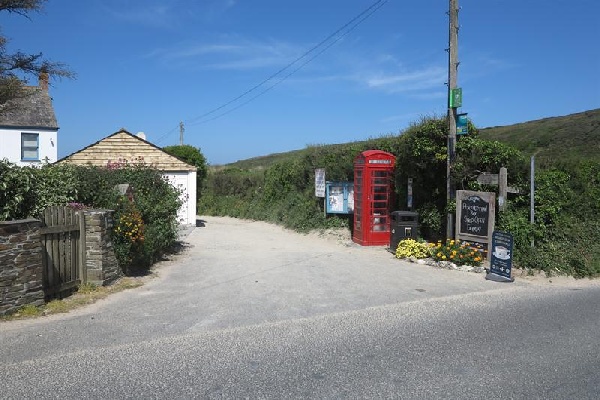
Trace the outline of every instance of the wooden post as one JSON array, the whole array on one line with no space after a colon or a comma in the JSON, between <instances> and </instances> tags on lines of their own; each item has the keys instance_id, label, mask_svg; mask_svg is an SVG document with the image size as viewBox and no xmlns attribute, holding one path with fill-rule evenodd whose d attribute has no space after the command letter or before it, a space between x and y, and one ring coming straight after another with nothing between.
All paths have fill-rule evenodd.
<instances>
[{"instance_id":1,"label":"wooden post","mask_svg":"<svg viewBox=\"0 0 600 400\"><path fill-rule=\"evenodd\" d=\"M498 205L498 209L500 212L504 211L506 207L507 191L508 184L507 183L507 170L505 167L501 167L499 173L499 190Z\"/></svg>"},{"instance_id":2,"label":"wooden post","mask_svg":"<svg viewBox=\"0 0 600 400\"><path fill-rule=\"evenodd\" d=\"M82 284L87 284L87 276L86 253L86 236L85 213L83 210L78 211L79 223L79 233L78 260L79 278Z\"/></svg>"}]
</instances>

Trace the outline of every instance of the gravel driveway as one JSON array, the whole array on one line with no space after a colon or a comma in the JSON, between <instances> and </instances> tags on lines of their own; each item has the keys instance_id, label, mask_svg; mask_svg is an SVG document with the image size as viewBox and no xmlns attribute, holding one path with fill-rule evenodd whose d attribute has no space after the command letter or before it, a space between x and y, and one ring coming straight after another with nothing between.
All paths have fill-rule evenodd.
<instances>
[{"instance_id":1,"label":"gravel driveway","mask_svg":"<svg viewBox=\"0 0 600 400\"><path fill-rule=\"evenodd\" d=\"M220 217L205 217L203 226L187 231L185 252L157 266L155 276L147 279L146 285L113 295L92 305L67 313L28 320L0 323L2 342L1 356L14 361L34 358L40 354L48 355L192 333L203 332L352 311L391 304L426 301L430 299L528 285L523 279L511 284L486 281L483 274L444 270L397 260L385 247L364 247L351 243L347 233L301 235L271 224ZM34 344L23 349L22 343Z\"/></svg>"}]
</instances>

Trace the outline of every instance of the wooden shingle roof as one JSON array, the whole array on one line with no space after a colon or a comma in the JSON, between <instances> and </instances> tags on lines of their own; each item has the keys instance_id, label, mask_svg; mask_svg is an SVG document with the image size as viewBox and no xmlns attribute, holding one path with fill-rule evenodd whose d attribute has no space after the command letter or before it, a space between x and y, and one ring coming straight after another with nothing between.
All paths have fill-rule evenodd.
<instances>
[{"instance_id":1,"label":"wooden shingle roof","mask_svg":"<svg viewBox=\"0 0 600 400\"><path fill-rule=\"evenodd\" d=\"M196 167L185 162L176 157L169 154L153 144L123 129L101 140L57 161L57 163L68 163L78 165L89 165L101 167L106 167L111 164L124 163L144 163L162 171L197 171Z\"/></svg>"}]
</instances>

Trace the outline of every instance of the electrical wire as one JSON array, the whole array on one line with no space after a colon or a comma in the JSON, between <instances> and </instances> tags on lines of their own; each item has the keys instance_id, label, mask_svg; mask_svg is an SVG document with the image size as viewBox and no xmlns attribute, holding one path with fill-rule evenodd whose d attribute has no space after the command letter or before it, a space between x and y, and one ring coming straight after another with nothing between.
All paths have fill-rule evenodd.
<instances>
[{"instance_id":1,"label":"electrical wire","mask_svg":"<svg viewBox=\"0 0 600 400\"><path fill-rule=\"evenodd\" d=\"M218 107L215 108L201 115L185 121L188 126L192 126L206 123L215 120L236 110L246 105L271 90L319 56L355 29L359 25L386 4L390 0L377 0L353 18L317 44L305 52L293 61L256 85ZM227 107L267 84L269 82L307 57L333 39L334 40L314 55L277 81L246 101L226 111L207 119L203 119ZM179 127L177 126L158 138L155 143L160 143L174 132Z\"/></svg>"},{"instance_id":2,"label":"electrical wire","mask_svg":"<svg viewBox=\"0 0 600 400\"><path fill-rule=\"evenodd\" d=\"M286 75L278 81L274 83L246 101L222 113L208 119L202 120L194 123L190 123L189 126L193 126L203 124L215 120L232 112L246 105L274 88L309 63L322 54L357 27L361 23L385 4L386 0L377 8L367 15L342 35L338 37L332 42L327 45L327 46Z\"/></svg>"}]
</instances>

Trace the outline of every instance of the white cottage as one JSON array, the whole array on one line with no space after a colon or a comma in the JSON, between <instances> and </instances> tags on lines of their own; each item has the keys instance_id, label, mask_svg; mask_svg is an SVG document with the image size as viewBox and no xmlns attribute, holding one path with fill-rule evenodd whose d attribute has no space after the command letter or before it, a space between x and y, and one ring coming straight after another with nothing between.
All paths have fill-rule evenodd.
<instances>
[{"instance_id":1,"label":"white cottage","mask_svg":"<svg viewBox=\"0 0 600 400\"><path fill-rule=\"evenodd\" d=\"M69 163L77 165L89 165L103 167L125 162L134 163L140 161L153 166L162 172L164 176L177 188L181 191L181 199L183 203L178 214L178 219L181 224L196 224L196 181L197 168L169 154L145 139L143 135L135 135L122 128L121 130L58 161L58 163Z\"/></svg>"},{"instance_id":2,"label":"white cottage","mask_svg":"<svg viewBox=\"0 0 600 400\"><path fill-rule=\"evenodd\" d=\"M41 73L39 80L39 86L25 86L23 95L5 104L0 107L0 160L4 159L21 166L38 165L44 162L51 163L57 161L57 146L58 126L51 98L48 92L48 74Z\"/></svg>"}]
</instances>

